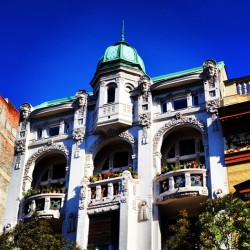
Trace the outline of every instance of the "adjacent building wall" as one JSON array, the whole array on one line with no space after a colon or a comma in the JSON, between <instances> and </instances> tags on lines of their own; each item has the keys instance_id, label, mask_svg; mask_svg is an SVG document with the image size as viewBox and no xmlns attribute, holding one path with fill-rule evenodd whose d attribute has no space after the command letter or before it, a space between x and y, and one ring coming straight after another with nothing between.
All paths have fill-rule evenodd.
<instances>
[{"instance_id":1,"label":"adjacent building wall","mask_svg":"<svg viewBox=\"0 0 250 250\"><path fill-rule=\"evenodd\" d=\"M14 156L14 147L15 137L16 137L19 118L19 112L9 100L4 98L0 95L0 198L1 196L0 203L0 225L2 228L3 222L3 217L6 207L6 201L8 188L10 181L10 179L12 168Z\"/></svg>"}]
</instances>

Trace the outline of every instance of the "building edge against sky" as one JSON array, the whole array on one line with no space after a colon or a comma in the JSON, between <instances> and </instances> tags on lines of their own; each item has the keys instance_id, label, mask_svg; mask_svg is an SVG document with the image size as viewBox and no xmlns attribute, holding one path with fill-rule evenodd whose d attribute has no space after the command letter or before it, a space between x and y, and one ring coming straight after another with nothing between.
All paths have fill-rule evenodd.
<instances>
[{"instance_id":1,"label":"building edge against sky","mask_svg":"<svg viewBox=\"0 0 250 250\"><path fill-rule=\"evenodd\" d=\"M122 40L107 48L99 62L94 76L90 84L93 90L91 94L79 89L75 95L57 100L49 101L35 107L25 102L21 107L21 115L15 147L15 156L4 222L4 230L10 230L20 221L28 221L35 212L37 217L50 219L52 226L62 231L64 236L75 241L85 249L90 244L109 247L111 249L138 249L165 249L165 243L170 234L168 226L176 217L177 212L181 209L187 209L191 218L195 222L199 213L200 203L211 197L216 197L228 193L228 180L224 157L224 146L223 133L218 114L222 99L226 96L226 86L227 76L224 63L208 59L199 67L153 78L146 75L144 63L135 48L131 47L122 36Z\"/></svg>"}]
</instances>

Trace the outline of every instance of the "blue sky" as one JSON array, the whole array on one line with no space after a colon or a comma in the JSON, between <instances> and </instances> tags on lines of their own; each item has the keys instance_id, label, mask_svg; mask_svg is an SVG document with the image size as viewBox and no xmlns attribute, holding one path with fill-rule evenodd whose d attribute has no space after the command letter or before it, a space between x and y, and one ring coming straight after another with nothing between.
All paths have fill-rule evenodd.
<instances>
[{"instance_id":1,"label":"blue sky","mask_svg":"<svg viewBox=\"0 0 250 250\"><path fill-rule=\"evenodd\" d=\"M249 19L250 1L246 0L217 0L128 0L124 1L114 0L0 0L0 94L5 98L9 98L17 108L24 102L30 102L33 107L46 101L73 95L80 89L91 91L90 82L94 75L98 61L107 47L120 40L123 19L125 23L125 39L131 46L135 47L145 63L147 75L154 77L199 66L207 59L211 58L217 61L225 61L229 79L233 78L250 75L250 23Z\"/></svg>"}]
</instances>

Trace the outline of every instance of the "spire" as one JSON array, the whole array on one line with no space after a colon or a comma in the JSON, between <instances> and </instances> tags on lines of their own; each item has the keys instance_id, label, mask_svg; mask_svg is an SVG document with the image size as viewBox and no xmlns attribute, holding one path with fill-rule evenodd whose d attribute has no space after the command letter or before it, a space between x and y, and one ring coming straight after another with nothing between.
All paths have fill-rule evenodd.
<instances>
[{"instance_id":1,"label":"spire","mask_svg":"<svg viewBox=\"0 0 250 250\"><path fill-rule=\"evenodd\" d=\"M123 19L122 28L121 41L125 41L124 34L124 21Z\"/></svg>"}]
</instances>

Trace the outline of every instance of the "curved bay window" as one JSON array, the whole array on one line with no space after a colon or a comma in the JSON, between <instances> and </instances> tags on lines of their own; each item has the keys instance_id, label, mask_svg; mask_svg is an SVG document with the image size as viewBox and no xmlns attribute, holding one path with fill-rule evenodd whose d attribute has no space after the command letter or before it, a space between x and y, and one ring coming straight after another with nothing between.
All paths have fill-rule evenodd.
<instances>
[{"instance_id":1,"label":"curved bay window","mask_svg":"<svg viewBox=\"0 0 250 250\"><path fill-rule=\"evenodd\" d=\"M201 135L196 129L188 128L183 127L176 130L170 134L164 139L161 151L162 153L162 165L166 165L171 168L178 167L192 167L200 165L204 165L205 161L204 154L204 149L202 140Z\"/></svg>"}]
</instances>

